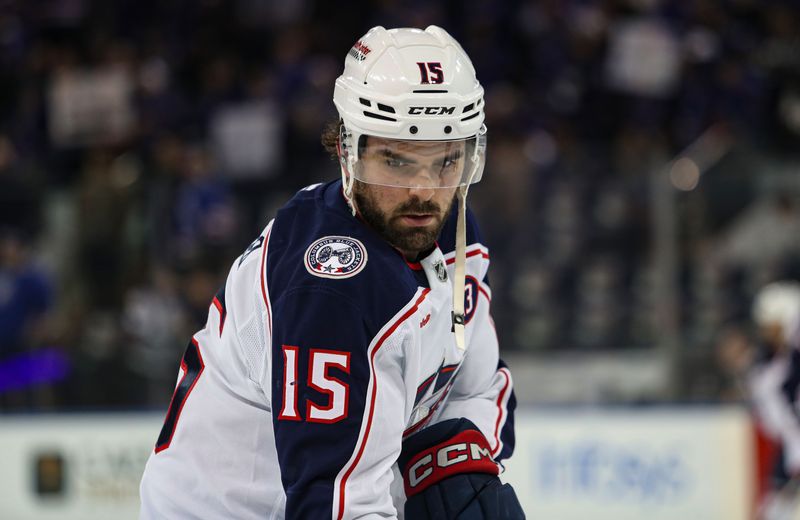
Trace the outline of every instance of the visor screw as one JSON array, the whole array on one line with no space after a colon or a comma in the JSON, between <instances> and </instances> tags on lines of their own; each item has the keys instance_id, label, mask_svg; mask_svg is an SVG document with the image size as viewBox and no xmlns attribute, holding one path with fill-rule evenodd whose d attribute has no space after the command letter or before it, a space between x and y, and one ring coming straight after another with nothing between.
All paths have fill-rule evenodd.
<instances>
[{"instance_id":1,"label":"visor screw","mask_svg":"<svg viewBox=\"0 0 800 520\"><path fill-rule=\"evenodd\" d=\"M444 133L446 134L450 134L452 130L452 127L448 125L444 127Z\"/></svg>"},{"instance_id":2,"label":"visor screw","mask_svg":"<svg viewBox=\"0 0 800 520\"><path fill-rule=\"evenodd\" d=\"M418 128L415 126L411 126L409 129L410 133L412 134L416 134L418 132Z\"/></svg>"}]
</instances>

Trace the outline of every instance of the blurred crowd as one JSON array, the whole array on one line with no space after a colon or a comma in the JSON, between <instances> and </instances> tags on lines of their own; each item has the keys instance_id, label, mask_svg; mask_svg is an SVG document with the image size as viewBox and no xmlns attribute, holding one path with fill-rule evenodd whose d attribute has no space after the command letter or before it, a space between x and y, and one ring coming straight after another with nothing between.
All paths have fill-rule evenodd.
<instances>
[{"instance_id":1,"label":"blurred crowd","mask_svg":"<svg viewBox=\"0 0 800 520\"><path fill-rule=\"evenodd\" d=\"M486 92L489 151L485 179L470 193L492 256L493 307L503 349L536 353L653 347L659 343L663 324L661 252L674 254L675 313L670 322L698 368L714 373L714 345L731 326L747 332L748 308L757 288L770 280L800 277L800 186L797 154L800 134L800 8L794 1L720 0L609 0L316 2L309 0L100 0L0 1L0 410L159 406L169 400L180 356L193 331L204 325L209 304L233 261L295 190L337 176L337 168L318 143L322 127L337 116L330 97L351 43L374 25L423 27L434 22L450 31L470 54ZM710 130L727 142L724 152L681 178L668 165ZM711 399L722 391L721 379L697 377L696 391ZM661 214L654 200L665 196L669 203Z\"/></svg>"}]
</instances>

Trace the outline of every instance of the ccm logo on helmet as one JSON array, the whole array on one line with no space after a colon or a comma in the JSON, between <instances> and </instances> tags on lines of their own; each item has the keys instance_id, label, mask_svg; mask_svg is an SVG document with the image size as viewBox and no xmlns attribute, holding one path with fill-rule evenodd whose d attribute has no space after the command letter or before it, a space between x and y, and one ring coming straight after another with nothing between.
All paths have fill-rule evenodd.
<instances>
[{"instance_id":1,"label":"ccm logo on helmet","mask_svg":"<svg viewBox=\"0 0 800 520\"><path fill-rule=\"evenodd\" d=\"M409 107L408 115L450 115L454 114L456 106L448 107L437 107L431 106L425 107L417 106Z\"/></svg>"},{"instance_id":2,"label":"ccm logo on helmet","mask_svg":"<svg viewBox=\"0 0 800 520\"><path fill-rule=\"evenodd\" d=\"M433 452L429 452L409 467L407 477L407 482L411 488L417 488L436 472L458 464L473 465L478 461L488 461L494 467L490 450L486 447L476 442L464 442L445 446ZM465 468L452 473L465 472Z\"/></svg>"}]
</instances>

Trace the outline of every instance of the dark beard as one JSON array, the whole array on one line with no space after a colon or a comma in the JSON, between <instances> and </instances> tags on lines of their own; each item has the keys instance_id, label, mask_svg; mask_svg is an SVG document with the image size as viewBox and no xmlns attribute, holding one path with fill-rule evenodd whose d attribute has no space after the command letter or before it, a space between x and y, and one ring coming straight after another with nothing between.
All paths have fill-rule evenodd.
<instances>
[{"instance_id":1,"label":"dark beard","mask_svg":"<svg viewBox=\"0 0 800 520\"><path fill-rule=\"evenodd\" d=\"M431 228L401 228L398 224L399 216L406 213L428 213L441 216L441 207L433 201L424 201L414 198L396 208L394 217L390 217L380 210L367 195L368 186L355 182L353 196L360 214L364 221L384 238L388 242L396 248L406 253L414 253L415 256L434 247L436 241L452 208L452 202L443 217Z\"/></svg>"}]
</instances>

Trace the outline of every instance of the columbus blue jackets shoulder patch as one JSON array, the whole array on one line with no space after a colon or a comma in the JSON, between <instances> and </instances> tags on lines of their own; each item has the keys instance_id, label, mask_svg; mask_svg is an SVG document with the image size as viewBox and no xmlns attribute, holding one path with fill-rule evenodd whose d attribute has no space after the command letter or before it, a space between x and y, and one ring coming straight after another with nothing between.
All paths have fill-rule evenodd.
<instances>
[{"instance_id":1,"label":"columbus blue jackets shoulder patch","mask_svg":"<svg viewBox=\"0 0 800 520\"><path fill-rule=\"evenodd\" d=\"M310 244L305 253L304 258L305 266L309 273L316 276L335 279L352 277L362 271L367 262L367 251L363 244L357 239L344 236L327 236L317 240Z\"/></svg>"}]
</instances>

